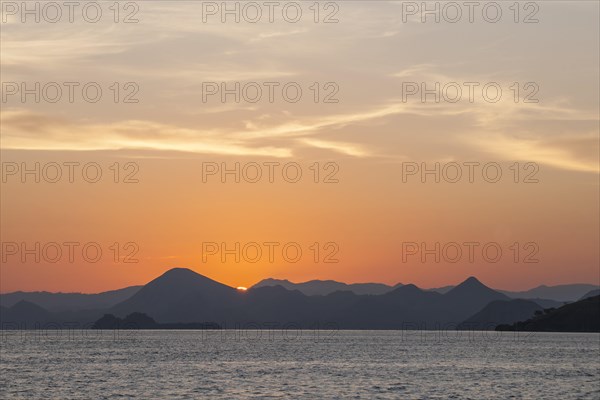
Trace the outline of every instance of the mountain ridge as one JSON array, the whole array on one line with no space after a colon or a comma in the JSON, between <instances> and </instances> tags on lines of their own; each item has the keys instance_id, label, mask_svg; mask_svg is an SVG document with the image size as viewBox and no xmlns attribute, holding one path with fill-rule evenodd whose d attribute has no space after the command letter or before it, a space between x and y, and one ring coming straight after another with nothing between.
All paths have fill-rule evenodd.
<instances>
[{"instance_id":1,"label":"mountain ridge","mask_svg":"<svg viewBox=\"0 0 600 400\"><path fill-rule=\"evenodd\" d=\"M600 332L600 295L592 297L589 297L576 302L567 304L557 309L548 309L536 312L532 317L526 320L507 324L501 324L496 327L496 331L526 331L549 332Z\"/></svg>"},{"instance_id":2,"label":"mountain ridge","mask_svg":"<svg viewBox=\"0 0 600 400\"><path fill-rule=\"evenodd\" d=\"M287 279L265 278L250 287L261 287L269 285L273 286L278 285L291 289L294 288L308 295L324 295L332 293L337 290L350 290L357 294L381 294L402 285L401 283L393 286L380 283L356 283L350 284L333 280L313 280L301 282L293 282ZM593 290L600 289L599 285L575 283L577 284L564 284L552 286L546 285L539 285L533 288L523 291L511 291L492 288L494 290L514 299L526 299L535 301L537 300L545 306L556 306L561 305L565 302L577 301L587 293ZM455 284L446 286L431 288L422 288L422 290L438 292L444 294L455 288ZM360 292L354 288L361 285L368 288L368 285L379 285L381 291L379 293L366 291ZM329 283L331 287L319 290L319 288L314 288L314 283ZM306 284L313 284L313 288L307 289ZM338 288L332 288L336 284Z\"/></svg>"},{"instance_id":3,"label":"mountain ridge","mask_svg":"<svg viewBox=\"0 0 600 400\"><path fill-rule=\"evenodd\" d=\"M113 305L124 300L132 295L144 285L138 285L97 293L91 294L72 292L58 292L38 291L30 292L22 291L0 294L0 305L6 307L11 307L18 302L22 300L32 302L37 304L44 303L44 307L50 311L58 312L67 311L72 311L78 309L102 309Z\"/></svg>"},{"instance_id":4,"label":"mountain ridge","mask_svg":"<svg viewBox=\"0 0 600 400\"><path fill-rule=\"evenodd\" d=\"M419 288L415 284L398 285L382 294L357 294L350 289L350 285L341 286L344 290L339 290L323 295L307 295L293 285L291 290L281 285L254 286L245 291L239 290L185 268L175 268L167 271L138 289L128 298L102 310L81 310L64 314L48 311L55 320L93 321L104 314L111 314L120 319L137 312L148 315L162 325L198 323L216 323L225 328L243 324L265 324L273 322L299 327L307 327L325 323L332 324L341 329L419 329L452 329L482 311L493 301L510 302L510 297L485 285L475 277L471 276L444 293ZM2 308L2 320L29 321L31 317L19 317L18 311ZM328 283L336 281L316 281ZM528 304L532 307L540 306Z\"/></svg>"}]
</instances>

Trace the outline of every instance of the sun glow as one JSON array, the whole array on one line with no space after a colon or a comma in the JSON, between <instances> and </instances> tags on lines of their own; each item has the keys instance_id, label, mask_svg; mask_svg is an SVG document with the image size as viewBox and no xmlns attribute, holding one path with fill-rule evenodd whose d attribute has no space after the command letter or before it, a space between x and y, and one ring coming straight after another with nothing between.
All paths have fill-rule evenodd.
<instances>
[{"instance_id":1,"label":"sun glow","mask_svg":"<svg viewBox=\"0 0 600 400\"><path fill-rule=\"evenodd\" d=\"M236 290L243 291L247 291L247 288L242 286L240 286L236 288L238 289Z\"/></svg>"}]
</instances>

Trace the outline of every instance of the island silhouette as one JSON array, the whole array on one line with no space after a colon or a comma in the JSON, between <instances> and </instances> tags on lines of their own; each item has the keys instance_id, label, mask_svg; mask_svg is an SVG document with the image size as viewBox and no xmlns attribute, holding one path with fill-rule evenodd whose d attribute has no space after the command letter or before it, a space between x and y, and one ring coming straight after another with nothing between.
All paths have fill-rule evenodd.
<instances>
[{"instance_id":1,"label":"island silhouette","mask_svg":"<svg viewBox=\"0 0 600 400\"><path fill-rule=\"evenodd\" d=\"M555 329L562 331L598 331L600 319L600 307L590 307L590 302L597 301L600 296L593 296L598 287L593 285L562 285L555 290L563 299L567 292L575 299L567 305L554 299L522 298L510 298L511 292L502 292L488 287L472 276L455 286L425 290L411 284L386 285L380 284L357 284L349 285L333 281L314 281L297 284L288 281L264 280L244 291L225 285L186 268L173 268L145 285L91 295L38 292L18 292L0 295L0 322L3 329L34 329L74 322L85 328L106 329L222 329L249 326L257 328L278 327L305 329L325 328L334 329L368 329L493 330L500 325L504 330L524 328L518 322L533 318L545 309L558 310L564 323L545 325L528 324L541 330ZM532 289L530 296L536 296L539 291L552 294L552 286Z\"/></svg>"}]
</instances>

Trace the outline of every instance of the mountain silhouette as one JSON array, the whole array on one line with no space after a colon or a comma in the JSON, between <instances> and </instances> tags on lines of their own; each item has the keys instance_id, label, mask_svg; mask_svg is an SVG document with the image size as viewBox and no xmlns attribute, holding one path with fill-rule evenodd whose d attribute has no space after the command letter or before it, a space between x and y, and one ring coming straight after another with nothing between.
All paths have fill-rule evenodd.
<instances>
[{"instance_id":1,"label":"mountain silhouette","mask_svg":"<svg viewBox=\"0 0 600 400\"><path fill-rule=\"evenodd\" d=\"M32 329L38 326L45 324L52 319L52 314L41 306L28 301L22 300L10 307L2 307L0 310L0 322L2 325L2 329Z\"/></svg>"},{"instance_id":2,"label":"mountain silhouette","mask_svg":"<svg viewBox=\"0 0 600 400\"><path fill-rule=\"evenodd\" d=\"M141 312L152 316L162 322L194 322L210 320L214 320L219 317L224 308L232 307L238 303L240 295L237 290L196 273L191 270L183 268L174 268L148 283L128 299L112 307L109 311L118 316L123 316L136 312Z\"/></svg>"},{"instance_id":3,"label":"mountain silhouette","mask_svg":"<svg viewBox=\"0 0 600 400\"><path fill-rule=\"evenodd\" d=\"M0 307L0 329L61 329L62 326L69 329L82 328L89 328L94 320L98 319L101 314L99 310L87 310L52 312L39 305L29 301L22 300L10 307Z\"/></svg>"},{"instance_id":4,"label":"mountain silhouette","mask_svg":"<svg viewBox=\"0 0 600 400\"><path fill-rule=\"evenodd\" d=\"M470 277L444 294L430 290L423 290L412 284L399 286L382 294L357 294L351 290L335 291L325 295L307 295L299 290L290 290L280 285L269 285L253 287L246 291L241 291L218 282L185 268L173 268L135 291L129 298L103 310L83 310L64 312L50 312L32 303L0 309L3 322L28 320L77 321L83 324L97 322L105 314L111 314L115 319L125 320L130 315L143 314L152 318L163 330L174 326L209 323L228 328L251 326L255 328L281 327L312 328L326 325L343 329L453 329L475 316L480 320L488 320L492 312L501 313L496 307L508 307L516 313L519 305L524 306L523 314L517 316L528 315L532 304L519 302L485 308L494 301L510 302L507 296L486 286L474 277ZM516 322L507 318L506 322ZM348 289L351 285L342 284Z\"/></svg>"},{"instance_id":5,"label":"mountain silhouette","mask_svg":"<svg viewBox=\"0 0 600 400\"><path fill-rule=\"evenodd\" d=\"M290 282L289 280L268 278L256 283L252 288L278 285L290 290L298 290L307 295L326 295L338 291L350 291L356 294L384 294L402 285L401 283L393 286L377 283L368 283L348 284L331 280L313 280L305 282L297 283ZM533 300L544 308L558 307L563 305L567 302L576 301L583 295L591 290L600 288L596 285L584 284L570 284L566 285L548 286L542 285L526 291L509 291L492 289L514 299L524 299ZM452 285L426 289L423 290L445 294L456 287Z\"/></svg>"},{"instance_id":6,"label":"mountain silhouette","mask_svg":"<svg viewBox=\"0 0 600 400\"><path fill-rule=\"evenodd\" d=\"M507 296L487 287L474 277L470 277L463 282L446 293L444 297L445 304L452 309L458 310L468 314L465 318L472 315L491 302L497 300L510 300Z\"/></svg>"},{"instance_id":7,"label":"mountain silhouette","mask_svg":"<svg viewBox=\"0 0 600 400\"><path fill-rule=\"evenodd\" d=\"M50 313L45 309L36 304L25 300L21 300L11 307L7 309L9 313L17 314L29 320L29 319L33 320L34 319L42 320L49 316Z\"/></svg>"},{"instance_id":8,"label":"mountain silhouette","mask_svg":"<svg viewBox=\"0 0 600 400\"><path fill-rule=\"evenodd\" d=\"M350 307L346 307L343 313L338 314L340 326L353 329L435 329L436 325L444 325L449 322L447 317L453 318L441 307L443 295L435 292L424 291L412 284L407 284L383 295L375 296L359 296L356 302Z\"/></svg>"},{"instance_id":9,"label":"mountain silhouette","mask_svg":"<svg viewBox=\"0 0 600 400\"><path fill-rule=\"evenodd\" d=\"M320 309L318 305L319 301L318 298L310 297L305 295L299 291L295 290L290 291L281 286L273 286L250 289L243 295L239 306L235 312L230 312L231 319L229 324L265 324L276 321L279 326L292 325L296 325L304 327L326 314L325 309Z\"/></svg>"},{"instance_id":10,"label":"mountain silhouette","mask_svg":"<svg viewBox=\"0 0 600 400\"><path fill-rule=\"evenodd\" d=\"M86 309L105 309L123 301L135 294L142 286L131 286L131 287L94 294L70 293L30 292L23 292L21 291L0 295L0 305L6 307L11 307L22 300L37 304L43 304L45 309L56 312L65 311L70 311Z\"/></svg>"},{"instance_id":11,"label":"mountain silhouette","mask_svg":"<svg viewBox=\"0 0 600 400\"><path fill-rule=\"evenodd\" d=\"M537 298L553 300L560 303L577 301L578 300L587 293L593 290L600 289L599 285L583 284L569 284L565 285L550 286L542 285L526 291L517 292L513 291L499 291L512 298L531 299Z\"/></svg>"},{"instance_id":12,"label":"mountain silhouette","mask_svg":"<svg viewBox=\"0 0 600 400\"><path fill-rule=\"evenodd\" d=\"M478 312L459 325L459 329L468 330L494 330L497 325L504 324L509 324L532 317L536 311L544 309L540 305L530 300L516 299L512 300L496 300L491 302Z\"/></svg>"},{"instance_id":13,"label":"mountain silhouette","mask_svg":"<svg viewBox=\"0 0 600 400\"><path fill-rule=\"evenodd\" d=\"M505 324L497 326L495 330L502 331L532 331L555 332L600 332L600 296L594 296L573 303L567 304L557 309L547 309L542 312L538 311L532 318L511 324Z\"/></svg>"},{"instance_id":14,"label":"mountain silhouette","mask_svg":"<svg viewBox=\"0 0 600 400\"><path fill-rule=\"evenodd\" d=\"M447 293L449 291L455 287L456 286L450 285L448 286L446 286L434 288L426 289L427 291L431 291L443 294Z\"/></svg>"},{"instance_id":15,"label":"mountain silhouette","mask_svg":"<svg viewBox=\"0 0 600 400\"><path fill-rule=\"evenodd\" d=\"M281 286L289 290L297 290L308 296L317 295L327 295L339 291L349 291L359 295L368 294L377 295L386 293L401 285L391 286L379 283L362 283L348 284L331 280L314 280L298 283L294 283L287 280L282 280L270 278L260 281L251 287L256 288L268 286Z\"/></svg>"},{"instance_id":16,"label":"mountain silhouette","mask_svg":"<svg viewBox=\"0 0 600 400\"><path fill-rule=\"evenodd\" d=\"M298 290L289 290L280 285L253 287L245 293L212 280L187 269L177 268L169 271L147 284L130 298L111 308L109 312L121 317L136 312L151 315L161 323L212 321L228 326L243 324L263 324L274 322L281 324L292 324L302 327L320 323L329 323L344 328L367 329L399 329L409 325L430 329L451 323L457 325L493 300L507 300L507 297L487 287L474 278L469 278L446 294L422 290L412 284L401 286L381 295L358 295L349 290L334 292L324 296L308 296Z\"/></svg>"},{"instance_id":17,"label":"mountain silhouette","mask_svg":"<svg viewBox=\"0 0 600 400\"><path fill-rule=\"evenodd\" d=\"M528 298L526 299L517 299L520 300L524 300L531 301L539 305L542 309L553 308L557 308L562 306L567 303L548 299L532 298Z\"/></svg>"},{"instance_id":18,"label":"mountain silhouette","mask_svg":"<svg viewBox=\"0 0 600 400\"><path fill-rule=\"evenodd\" d=\"M143 313L136 312L128 315L122 319L110 314L106 314L95 322L91 328L92 329L117 329L121 330L146 329L220 329L219 324L209 323L185 323L163 324L158 323L151 317Z\"/></svg>"},{"instance_id":19,"label":"mountain silhouette","mask_svg":"<svg viewBox=\"0 0 600 400\"><path fill-rule=\"evenodd\" d=\"M579 300L583 300L592 297L599 296L600 294L600 289L596 289L589 292L582 296Z\"/></svg>"}]
</instances>

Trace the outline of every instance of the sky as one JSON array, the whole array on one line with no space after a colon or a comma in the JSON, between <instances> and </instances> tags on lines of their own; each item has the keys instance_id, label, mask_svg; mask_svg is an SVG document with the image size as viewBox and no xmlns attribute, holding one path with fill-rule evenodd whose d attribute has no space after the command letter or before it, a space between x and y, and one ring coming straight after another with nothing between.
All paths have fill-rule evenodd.
<instances>
[{"instance_id":1,"label":"sky","mask_svg":"<svg viewBox=\"0 0 600 400\"><path fill-rule=\"evenodd\" d=\"M218 9L220 2L141 1L122 4L117 16L110 2L101 2L102 19L92 24L76 9L73 21L47 22L55 15L49 9L38 24L3 4L0 39L2 95L0 155L2 159L0 292L28 290L96 292L145 283L172 267L185 267L231 286L248 286L269 277L301 281L326 278L347 282L413 283L424 288L455 284L472 275L494 288L521 290L543 284L600 283L599 146L599 4L591 1L520 3L518 17L508 2L501 2L502 17L493 24L494 9L484 16L479 7L453 24L453 10L440 11L440 23L430 14L424 23L408 2L360 1L320 2L317 15L313 2L297 2L303 13L296 23L293 7L283 14L284 1L273 12L273 22L261 2L261 19L253 24L254 10L241 11L239 23Z\"/></svg>"}]
</instances>

